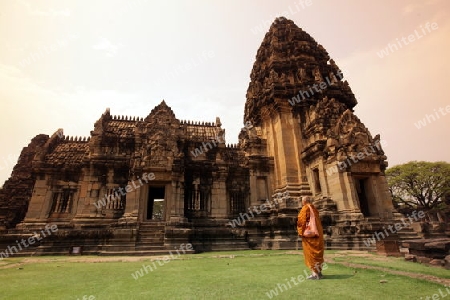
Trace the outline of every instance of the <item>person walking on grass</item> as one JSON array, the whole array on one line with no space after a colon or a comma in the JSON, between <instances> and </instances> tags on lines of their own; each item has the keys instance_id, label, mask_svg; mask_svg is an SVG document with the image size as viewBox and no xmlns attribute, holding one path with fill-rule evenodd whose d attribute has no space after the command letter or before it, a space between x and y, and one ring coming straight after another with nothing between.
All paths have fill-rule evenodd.
<instances>
[{"instance_id":1,"label":"person walking on grass","mask_svg":"<svg viewBox=\"0 0 450 300\"><path fill-rule=\"evenodd\" d=\"M297 226L297 231L302 240L302 245L305 263L312 273L308 278L309 279L315 280L323 278L322 271L322 266L324 262L324 245L323 230L318 210L311 203L311 197L305 195L302 199L302 207L298 215Z\"/></svg>"}]
</instances>

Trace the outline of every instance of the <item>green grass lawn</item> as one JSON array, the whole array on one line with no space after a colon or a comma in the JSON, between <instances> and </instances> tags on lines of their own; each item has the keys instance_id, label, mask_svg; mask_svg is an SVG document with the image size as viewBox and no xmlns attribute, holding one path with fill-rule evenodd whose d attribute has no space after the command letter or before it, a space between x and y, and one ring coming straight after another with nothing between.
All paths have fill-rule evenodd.
<instances>
[{"instance_id":1,"label":"green grass lawn","mask_svg":"<svg viewBox=\"0 0 450 300\"><path fill-rule=\"evenodd\" d=\"M369 266L379 267L391 269L391 270L404 271L422 274L432 275L437 277L450 279L450 271L443 268L439 268L424 264L418 263L413 263L405 261L403 257L387 257L389 258L380 257L372 253L373 258L371 258L348 256L336 257L332 260L337 263L342 262L348 262L356 264L361 264Z\"/></svg>"},{"instance_id":2,"label":"green grass lawn","mask_svg":"<svg viewBox=\"0 0 450 300\"><path fill-rule=\"evenodd\" d=\"M137 299L270 299L267 294L272 290L277 289L279 296L271 295L273 299L418 299L438 293L439 289L445 291L444 285L392 274L387 272L362 268L358 269L347 267L341 264L339 260L352 261L350 256L333 258L324 272L325 279L317 281L287 281L304 274L305 268L302 255L287 254L286 251L241 251L237 252L226 252L186 255L160 266L155 262L156 268L136 280L131 276L145 265L153 265L149 257L142 261L88 262L75 262L74 259L98 259L98 257L32 257L38 262L26 263L27 258L12 258L0 261L0 299L84 299L90 299L124 299L128 300ZM429 274L448 279L449 270L435 269L391 258L385 267L410 272ZM361 264L383 264L372 258L367 259L356 257L354 261ZM380 284L380 280L387 281Z\"/></svg>"}]
</instances>

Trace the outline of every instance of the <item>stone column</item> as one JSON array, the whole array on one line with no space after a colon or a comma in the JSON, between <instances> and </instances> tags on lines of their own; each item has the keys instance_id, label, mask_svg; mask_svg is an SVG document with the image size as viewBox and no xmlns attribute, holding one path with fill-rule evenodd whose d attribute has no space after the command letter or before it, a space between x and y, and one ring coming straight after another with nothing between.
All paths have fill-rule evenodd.
<instances>
[{"instance_id":1,"label":"stone column","mask_svg":"<svg viewBox=\"0 0 450 300\"><path fill-rule=\"evenodd\" d=\"M167 203L166 208L167 206L168 220L170 222L185 222L188 220L184 216L184 190L183 192L181 177L182 179L182 174L176 173L172 175L172 180L170 185L167 185L167 189L171 188L170 194L170 198L166 198Z\"/></svg>"},{"instance_id":2,"label":"stone column","mask_svg":"<svg viewBox=\"0 0 450 300\"><path fill-rule=\"evenodd\" d=\"M263 125L265 137L267 141L268 156L274 157L274 164L275 172L273 197L277 197L278 193L290 196L284 197L279 203L279 208L296 210L299 205L299 197L302 195L310 195L311 193L305 172L305 168L301 160L302 141L300 129L299 120L293 117L291 108L285 99L277 99L277 106L276 111L267 110L262 113L263 117Z\"/></svg>"},{"instance_id":3,"label":"stone column","mask_svg":"<svg viewBox=\"0 0 450 300\"><path fill-rule=\"evenodd\" d=\"M226 181L227 173L225 168L219 166L219 171L212 174L214 179L212 188L211 193L211 218L227 218L229 213L228 200L226 188Z\"/></svg>"},{"instance_id":4,"label":"stone column","mask_svg":"<svg viewBox=\"0 0 450 300\"><path fill-rule=\"evenodd\" d=\"M258 188L257 185L257 172L253 170L250 170L250 177L249 179L250 191L255 191L252 193L250 193L249 205L247 206L250 207L256 205L260 205L260 204L257 198L257 192L256 192Z\"/></svg>"},{"instance_id":5,"label":"stone column","mask_svg":"<svg viewBox=\"0 0 450 300\"><path fill-rule=\"evenodd\" d=\"M126 183L132 187L134 187L135 184L137 188L133 188L133 189L126 193L126 203L124 213L122 217L120 218L119 223L135 223L138 221L139 213L139 207L140 199L145 195L146 195L145 191L148 190L148 184L144 183L146 182L140 178L136 177Z\"/></svg>"}]
</instances>

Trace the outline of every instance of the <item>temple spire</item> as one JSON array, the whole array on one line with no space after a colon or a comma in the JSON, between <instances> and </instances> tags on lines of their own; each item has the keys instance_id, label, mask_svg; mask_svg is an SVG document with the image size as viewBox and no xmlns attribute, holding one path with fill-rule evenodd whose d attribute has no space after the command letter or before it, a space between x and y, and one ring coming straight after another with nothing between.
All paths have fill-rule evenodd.
<instances>
[{"instance_id":1,"label":"temple spire","mask_svg":"<svg viewBox=\"0 0 450 300\"><path fill-rule=\"evenodd\" d=\"M351 110L357 102L350 88L343 79L343 74L333 60L331 60L326 50L307 33L297 26L294 22L283 17L279 17L275 20L266 34L257 52L256 59L250 76L251 80L247 92L247 98L245 109L244 122L250 121L255 125L259 124L263 107L270 109L277 109L286 105L294 107L301 102L301 106L307 106L326 97L333 98L344 104Z\"/></svg>"}]
</instances>

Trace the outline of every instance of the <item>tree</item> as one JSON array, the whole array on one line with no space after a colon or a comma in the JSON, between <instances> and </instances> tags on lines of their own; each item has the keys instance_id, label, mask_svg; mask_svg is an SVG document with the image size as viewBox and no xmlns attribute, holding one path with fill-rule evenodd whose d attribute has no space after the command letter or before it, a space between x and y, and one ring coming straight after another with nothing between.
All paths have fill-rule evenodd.
<instances>
[{"instance_id":1,"label":"tree","mask_svg":"<svg viewBox=\"0 0 450 300\"><path fill-rule=\"evenodd\" d=\"M405 164L395 166L386 170L386 176L389 186L390 191L394 201L398 204L402 203L410 207L427 209L438 208L445 206L450 195L450 163L444 162L411 161Z\"/></svg>"}]
</instances>

